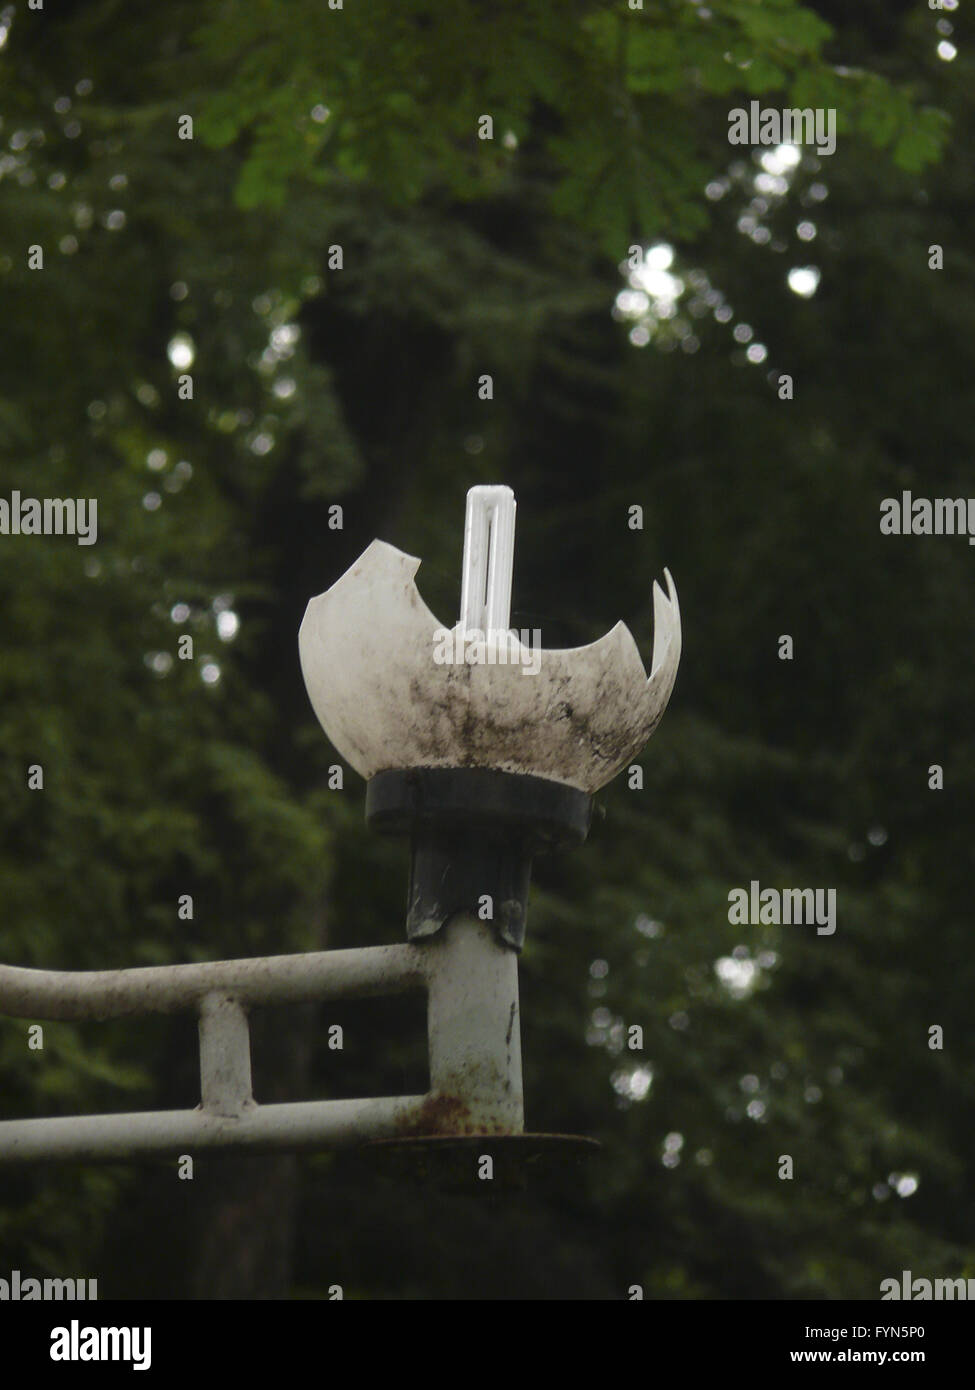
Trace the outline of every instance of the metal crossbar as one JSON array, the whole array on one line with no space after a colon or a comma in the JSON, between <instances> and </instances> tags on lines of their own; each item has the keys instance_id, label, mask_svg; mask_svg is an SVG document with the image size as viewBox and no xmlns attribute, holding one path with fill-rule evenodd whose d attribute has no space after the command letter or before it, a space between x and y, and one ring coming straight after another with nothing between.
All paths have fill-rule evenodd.
<instances>
[{"instance_id":1,"label":"metal crossbar","mask_svg":"<svg viewBox=\"0 0 975 1390\"><path fill-rule=\"evenodd\" d=\"M401 1136L522 1133L523 1113L516 955L498 943L487 924L462 915L428 942L283 956L95 972L55 972L0 966L0 1015L45 1020L105 1019L196 1010L199 1019L201 1104L194 1110L0 1121L0 1163L54 1160L113 1160L165 1155L184 1150L239 1148L260 1151L330 1148ZM252 1096L248 1008L255 1006L397 995L414 990L426 991L430 1089L425 1095L259 1105Z\"/></svg>"}]
</instances>

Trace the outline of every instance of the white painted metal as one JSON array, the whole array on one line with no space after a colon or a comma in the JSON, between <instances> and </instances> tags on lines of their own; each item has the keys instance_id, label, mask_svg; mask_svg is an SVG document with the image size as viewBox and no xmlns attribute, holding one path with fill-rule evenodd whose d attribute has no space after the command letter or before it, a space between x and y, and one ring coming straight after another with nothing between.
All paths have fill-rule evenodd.
<instances>
[{"instance_id":1,"label":"white painted metal","mask_svg":"<svg viewBox=\"0 0 975 1390\"><path fill-rule=\"evenodd\" d=\"M236 1119L212 1114L203 1109L7 1121L0 1124L0 1164L66 1160L87 1161L194 1155L198 1150L231 1149L266 1151L341 1147L409 1133L423 1121L430 1098L418 1096L255 1105Z\"/></svg>"},{"instance_id":2,"label":"white painted metal","mask_svg":"<svg viewBox=\"0 0 975 1390\"><path fill-rule=\"evenodd\" d=\"M268 1151L335 1147L409 1135L523 1131L520 1043L517 1010L517 956L496 943L486 923L461 918L431 943L102 972L50 972L0 966L0 1014L37 1019L100 1019L191 1010L199 1013L202 1105L196 1110L0 1121L0 1164L51 1160L92 1161L183 1154L216 1147ZM431 1090L422 1096L259 1105L251 1095L250 1045L245 1006L389 995L420 988L427 992Z\"/></svg>"},{"instance_id":3,"label":"white painted metal","mask_svg":"<svg viewBox=\"0 0 975 1390\"><path fill-rule=\"evenodd\" d=\"M330 589L309 602L298 639L304 677L314 711L338 752L366 779L386 769L418 767L483 767L543 777L593 793L635 757L661 719L674 683L681 650L680 609L671 576L665 569L667 594L655 582L653 664L648 680L634 639L622 621L596 643L575 649L540 649L537 675L524 666L489 662L440 664L435 659L439 634L446 631L423 601L413 581L421 561L377 539Z\"/></svg>"},{"instance_id":4,"label":"white painted metal","mask_svg":"<svg viewBox=\"0 0 975 1390\"><path fill-rule=\"evenodd\" d=\"M467 1113L440 1114L437 1127L446 1133L453 1125L462 1132L522 1132L524 1125L517 963L517 953L500 944L489 923L459 915L421 947L428 955L428 1023L431 1087L436 1096L461 1097Z\"/></svg>"},{"instance_id":5,"label":"white painted metal","mask_svg":"<svg viewBox=\"0 0 975 1390\"><path fill-rule=\"evenodd\" d=\"M393 994L424 986L426 965L422 951L411 944L344 950L99 972L53 972L0 965L0 1015L55 1020L105 1019L137 1014L179 1012L196 1006L208 995L219 991L231 995L244 1005L269 1005Z\"/></svg>"},{"instance_id":6,"label":"white painted metal","mask_svg":"<svg viewBox=\"0 0 975 1390\"><path fill-rule=\"evenodd\" d=\"M287 956L99 972L50 972L0 966L0 1014L37 1019L100 1019L197 1009L199 1014L202 1106L199 1110L0 1121L0 1163L64 1159L94 1160L189 1152L199 1148L293 1149L336 1146L392 1137L423 1121L426 1096L259 1106L252 1098L249 1031L244 1006L389 995L427 986L428 958L412 944Z\"/></svg>"},{"instance_id":7,"label":"white painted metal","mask_svg":"<svg viewBox=\"0 0 975 1390\"><path fill-rule=\"evenodd\" d=\"M238 1117L254 1104L252 1091L249 1029L246 1014L236 999L220 994L211 994L204 998L200 1007L199 1032L202 1107L208 1113L225 1117Z\"/></svg>"}]
</instances>

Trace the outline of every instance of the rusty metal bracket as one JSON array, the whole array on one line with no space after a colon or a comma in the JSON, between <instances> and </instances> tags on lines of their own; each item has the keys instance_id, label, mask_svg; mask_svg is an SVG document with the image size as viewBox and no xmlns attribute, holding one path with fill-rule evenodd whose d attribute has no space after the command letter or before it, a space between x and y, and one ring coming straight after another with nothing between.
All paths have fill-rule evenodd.
<instances>
[{"instance_id":1,"label":"rusty metal bracket","mask_svg":"<svg viewBox=\"0 0 975 1390\"><path fill-rule=\"evenodd\" d=\"M340 1147L382 1138L521 1133L524 1126L516 958L497 942L486 923L457 917L436 941L286 956L96 972L51 972L0 966L0 1015L52 1020L104 1019L194 1010L199 1016L202 1103L193 1110L0 1121L0 1163L72 1160L103 1161L170 1155L197 1149L295 1150ZM431 1090L424 1095L260 1105L252 1098L247 1010L254 1006L394 995L412 990L426 991Z\"/></svg>"}]
</instances>

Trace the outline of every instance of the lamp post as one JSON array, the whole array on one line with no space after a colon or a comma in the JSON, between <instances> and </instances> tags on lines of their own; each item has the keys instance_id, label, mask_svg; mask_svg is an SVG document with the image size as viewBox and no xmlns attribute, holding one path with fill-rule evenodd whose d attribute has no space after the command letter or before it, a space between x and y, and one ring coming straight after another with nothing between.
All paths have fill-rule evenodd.
<instances>
[{"instance_id":1,"label":"lamp post","mask_svg":"<svg viewBox=\"0 0 975 1390\"><path fill-rule=\"evenodd\" d=\"M452 630L439 625L413 584L420 561L376 540L333 588L309 603L299 636L302 667L312 705L332 743L367 781L366 820L379 831L410 835L411 860L406 927L408 939L421 943L431 973L429 1036L432 1101L415 1135L429 1147L447 1139L524 1135L517 960L525 939L531 860L537 852L584 841L590 824L592 795L638 752L661 718L676 676L681 640L679 608L669 572L667 596L654 585L654 653L649 681L632 637L622 622L595 644L571 650L548 650L509 629L516 505L511 488L487 485L469 490L465 521L460 620ZM534 1136L532 1147L571 1143L563 1136Z\"/></svg>"},{"instance_id":2,"label":"lamp post","mask_svg":"<svg viewBox=\"0 0 975 1390\"><path fill-rule=\"evenodd\" d=\"M410 835L411 861L405 944L307 954L101 972L51 972L0 966L0 1014L37 1019L99 1019L195 1010L200 1030L201 1104L192 1110L0 1122L0 1162L123 1160L203 1149L286 1150L393 1144L414 1153L511 1144L517 1153L588 1142L524 1134L517 958L524 943L531 862L536 852L585 840L593 794L638 752L661 718L675 679L682 639L676 593L668 572L666 594L654 584L654 650L649 680L631 634L621 622L596 644L569 650L545 650L509 630L515 515L515 498L507 487L475 487L468 492L460 620L452 630L439 625L412 582L420 562L377 539L331 588L309 602L298 636L301 664L312 707L339 753L367 780L366 821L379 832ZM259 1105L251 1093L248 1009L263 1005L396 994L426 991L430 1086L425 1095Z\"/></svg>"}]
</instances>

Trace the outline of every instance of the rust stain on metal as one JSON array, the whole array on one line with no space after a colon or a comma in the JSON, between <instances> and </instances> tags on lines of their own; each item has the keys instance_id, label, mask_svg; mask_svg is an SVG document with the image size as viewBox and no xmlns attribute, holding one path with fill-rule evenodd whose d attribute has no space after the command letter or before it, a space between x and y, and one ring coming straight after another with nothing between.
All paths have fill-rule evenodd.
<instances>
[{"instance_id":1,"label":"rust stain on metal","mask_svg":"<svg viewBox=\"0 0 975 1390\"><path fill-rule=\"evenodd\" d=\"M459 1098L449 1095L433 1094L428 1097L415 1115L405 1117L397 1127L397 1132L404 1136L414 1136L465 1133L469 1125L470 1113L468 1108Z\"/></svg>"},{"instance_id":2,"label":"rust stain on metal","mask_svg":"<svg viewBox=\"0 0 975 1390\"><path fill-rule=\"evenodd\" d=\"M418 1111L402 1119L397 1125L397 1135L406 1138L417 1137L449 1137L490 1134L507 1135L511 1130L499 1123L491 1124L485 1121L483 1116L474 1119L468 1106L456 1096L436 1093L427 1097Z\"/></svg>"}]
</instances>

